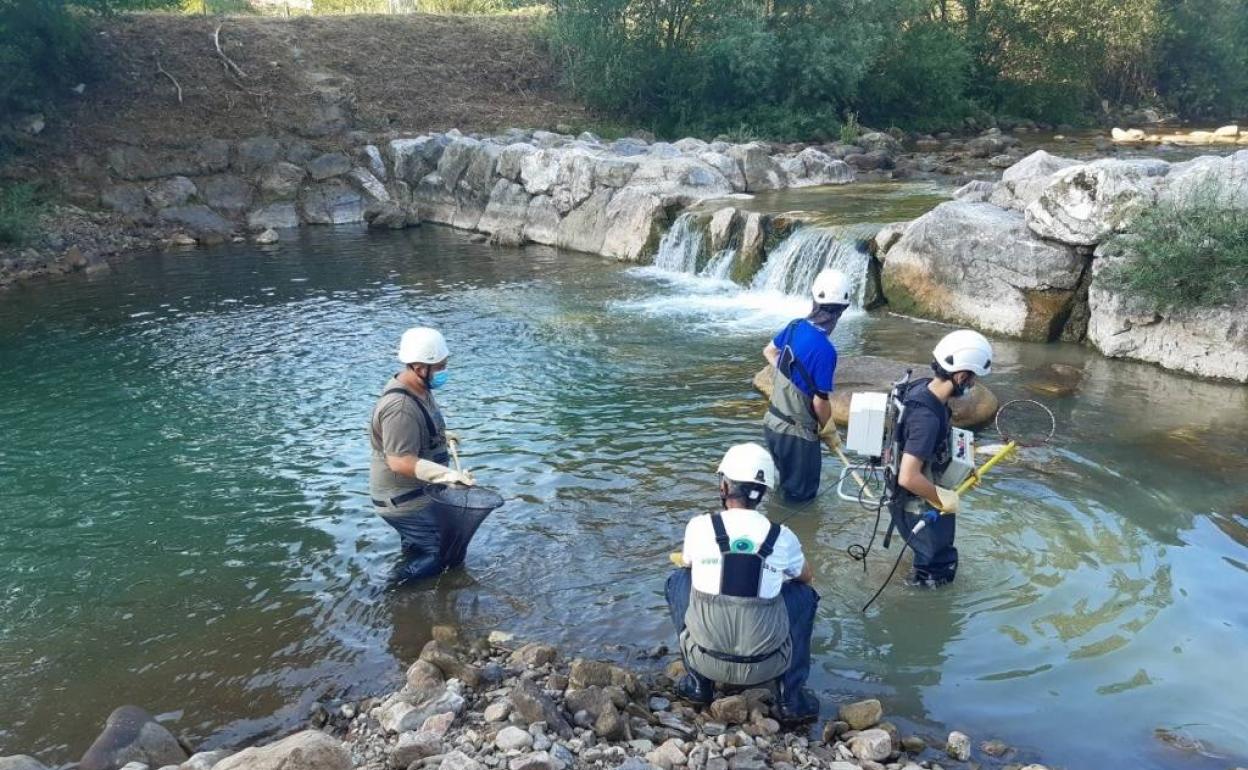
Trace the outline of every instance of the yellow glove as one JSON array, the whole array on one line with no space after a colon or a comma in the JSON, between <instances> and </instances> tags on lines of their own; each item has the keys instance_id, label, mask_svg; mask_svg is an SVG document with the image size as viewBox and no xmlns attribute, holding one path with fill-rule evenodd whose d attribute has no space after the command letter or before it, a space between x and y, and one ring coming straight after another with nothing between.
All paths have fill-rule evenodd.
<instances>
[{"instance_id":1,"label":"yellow glove","mask_svg":"<svg viewBox=\"0 0 1248 770\"><path fill-rule=\"evenodd\" d=\"M952 514L958 512L960 507L960 496L956 491L938 486L936 486L937 493L940 503L940 508L942 512Z\"/></svg>"},{"instance_id":2,"label":"yellow glove","mask_svg":"<svg viewBox=\"0 0 1248 770\"><path fill-rule=\"evenodd\" d=\"M820 439L830 451L835 452L841 447L841 441L834 420L829 419L825 425L820 429L819 434Z\"/></svg>"},{"instance_id":3,"label":"yellow glove","mask_svg":"<svg viewBox=\"0 0 1248 770\"><path fill-rule=\"evenodd\" d=\"M443 465L422 459L417 461L414 474L417 479L430 484L458 484L466 486L474 485L475 481L469 471L455 471Z\"/></svg>"}]
</instances>

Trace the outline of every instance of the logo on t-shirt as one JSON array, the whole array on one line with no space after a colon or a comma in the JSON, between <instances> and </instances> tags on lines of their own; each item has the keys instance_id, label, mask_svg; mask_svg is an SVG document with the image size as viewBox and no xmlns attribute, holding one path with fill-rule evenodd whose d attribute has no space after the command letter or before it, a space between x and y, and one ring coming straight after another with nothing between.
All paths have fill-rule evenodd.
<instances>
[{"instance_id":1,"label":"logo on t-shirt","mask_svg":"<svg viewBox=\"0 0 1248 770\"><path fill-rule=\"evenodd\" d=\"M754 553L756 550L754 542L746 537L739 537L731 542L730 548L733 553Z\"/></svg>"}]
</instances>

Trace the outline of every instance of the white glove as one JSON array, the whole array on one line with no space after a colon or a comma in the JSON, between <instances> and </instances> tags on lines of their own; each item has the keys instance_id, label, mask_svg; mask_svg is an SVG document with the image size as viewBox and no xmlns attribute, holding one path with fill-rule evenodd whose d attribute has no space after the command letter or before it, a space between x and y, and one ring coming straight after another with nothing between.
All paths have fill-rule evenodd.
<instances>
[{"instance_id":1,"label":"white glove","mask_svg":"<svg viewBox=\"0 0 1248 770\"><path fill-rule=\"evenodd\" d=\"M937 493L940 503L940 508L943 513L953 514L958 512L960 507L960 496L956 491L942 487L936 486Z\"/></svg>"},{"instance_id":2,"label":"white glove","mask_svg":"<svg viewBox=\"0 0 1248 770\"><path fill-rule=\"evenodd\" d=\"M841 442L838 430L834 420L830 419L822 427L819 432L819 438L831 452L836 452L841 446Z\"/></svg>"},{"instance_id":3,"label":"white glove","mask_svg":"<svg viewBox=\"0 0 1248 770\"><path fill-rule=\"evenodd\" d=\"M432 484L458 484L470 487L476 483L469 471L456 471L440 464L421 459L417 461L415 468L415 476L418 480Z\"/></svg>"},{"instance_id":4,"label":"white glove","mask_svg":"<svg viewBox=\"0 0 1248 770\"><path fill-rule=\"evenodd\" d=\"M460 439L457 433L453 431L447 430L443 432L447 443L453 443L457 445L460 444Z\"/></svg>"}]
</instances>

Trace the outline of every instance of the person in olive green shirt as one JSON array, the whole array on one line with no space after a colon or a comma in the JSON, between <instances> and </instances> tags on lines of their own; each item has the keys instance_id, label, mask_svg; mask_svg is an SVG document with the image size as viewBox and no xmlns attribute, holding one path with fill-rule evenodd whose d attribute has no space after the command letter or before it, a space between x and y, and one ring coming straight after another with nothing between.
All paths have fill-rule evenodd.
<instances>
[{"instance_id":1,"label":"person in olive green shirt","mask_svg":"<svg viewBox=\"0 0 1248 770\"><path fill-rule=\"evenodd\" d=\"M442 571L439 530L428 493L430 485L473 484L472 474L448 468L448 443L457 439L448 429L432 392L447 382L449 351L442 333L426 326L406 330L400 342L398 358L405 368L389 380L373 410L370 422L370 495L375 512L399 532L405 559L395 577L400 580L418 579Z\"/></svg>"}]
</instances>

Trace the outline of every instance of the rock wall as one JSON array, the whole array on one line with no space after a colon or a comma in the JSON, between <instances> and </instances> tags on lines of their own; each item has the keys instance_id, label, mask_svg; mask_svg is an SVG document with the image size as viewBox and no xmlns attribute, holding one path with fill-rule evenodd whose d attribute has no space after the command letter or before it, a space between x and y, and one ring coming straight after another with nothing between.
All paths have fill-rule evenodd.
<instances>
[{"instance_id":1,"label":"rock wall","mask_svg":"<svg viewBox=\"0 0 1248 770\"><path fill-rule=\"evenodd\" d=\"M180 229L199 242L219 242L244 230L265 231L311 224L338 224L367 221L375 227L400 228L430 221L489 235L493 241L516 246L531 242L637 262L649 256L675 212L705 199L778 188L850 182L855 176L849 165L811 146L795 153L774 153L764 143L732 144L687 138L673 144L629 138L607 143L588 133L575 137L547 132L512 130L498 137L467 136L455 131L373 142L358 134L346 149L316 149L305 141L258 137L235 143L214 140L179 150L148 150L132 147L113 147L102 160L82 162L97 189L98 203L139 223L159 222Z\"/></svg>"},{"instance_id":2,"label":"rock wall","mask_svg":"<svg viewBox=\"0 0 1248 770\"><path fill-rule=\"evenodd\" d=\"M1232 205L1248 207L1248 150L1225 157L1208 156L1173 164L1153 159L1106 159L1083 163L1037 151L1008 169L996 185L974 182L956 192L954 200L903 226L887 226L877 237L874 254L882 263L882 287L889 302L902 312L954 322L1025 339L1081 341L1085 339L1106 356L1134 358L1197 375L1248 382L1248 294L1225 306L1200 309L1146 308L1115 290L1104 278L1110 260L1130 260L1130 254L1108 252L1114 236L1129 229L1134 218L1149 207L1178 199L1211 182L1219 185Z\"/></svg>"}]
</instances>

